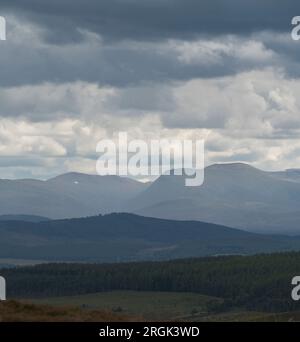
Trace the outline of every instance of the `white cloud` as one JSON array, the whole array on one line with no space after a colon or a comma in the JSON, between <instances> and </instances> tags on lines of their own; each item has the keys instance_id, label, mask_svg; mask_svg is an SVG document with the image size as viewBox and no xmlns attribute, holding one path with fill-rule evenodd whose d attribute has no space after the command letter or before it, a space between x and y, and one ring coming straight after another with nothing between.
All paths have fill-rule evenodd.
<instances>
[{"instance_id":1,"label":"white cloud","mask_svg":"<svg viewBox=\"0 0 300 342\"><path fill-rule=\"evenodd\" d=\"M240 62L253 62L257 63L266 62L271 62L275 55L273 51L265 47L264 43L254 38L231 36L225 36L212 40L203 40L205 39L189 42L172 41L169 45L170 49L178 53L178 60L183 63L201 65L206 66L210 64L221 64L224 62L224 58L233 58Z\"/></svg>"},{"instance_id":2,"label":"white cloud","mask_svg":"<svg viewBox=\"0 0 300 342\"><path fill-rule=\"evenodd\" d=\"M16 87L0 88L0 100L1 104L0 111L0 116L5 117L23 117L35 121L49 121L64 117L78 117L83 116L96 115L98 111L102 112L104 103L109 97L114 95L114 89L105 87L100 88L97 84L82 82L75 82L73 83L59 84L47 83L36 85L31 85Z\"/></svg>"}]
</instances>

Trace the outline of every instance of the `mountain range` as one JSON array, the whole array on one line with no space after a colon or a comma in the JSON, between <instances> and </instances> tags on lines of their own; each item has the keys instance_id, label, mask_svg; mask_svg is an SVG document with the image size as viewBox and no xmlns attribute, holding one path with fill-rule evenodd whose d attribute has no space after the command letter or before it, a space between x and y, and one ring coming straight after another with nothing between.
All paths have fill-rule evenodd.
<instances>
[{"instance_id":1,"label":"mountain range","mask_svg":"<svg viewBox=\"0 0 300 342\"><path fill-rule=\"evenodd\" d=\"M46 217L52 219L75 218L117 212L124 212L133 213L144 216L177 220L196 220L228 226L253 232L288 234L300 234L300 170L288 170L280 172L268 172L257 169L247 164L235 163L233 164L216 164L206 167L204 175L205 179L203 185L199 187L185 187L185 176L169 175L163 175L153 182L143 183L127 178L115 176L100 176L75 173L69 173L44 181L31 179L17 180L0 180L0 215L30 215Z\"/></svg>"},{"instance_id":2,"label":"mountain range","mask_svg":"<svg viewBox=\"0 0 300 342\"><path fill-rule=\"evenodd\" d=\"M178 176L162 176L136 197L129 210L142 215L180 220L185 219L199 220L247 230L254 232L293 234L300 234L300 170L289 170L282 172L267 172L257 169L246 164L238 163L234 164L216 164L205 168L205 179L203 185L199 187L184 187L184 177Z\"/></svg>"}]
</instances>

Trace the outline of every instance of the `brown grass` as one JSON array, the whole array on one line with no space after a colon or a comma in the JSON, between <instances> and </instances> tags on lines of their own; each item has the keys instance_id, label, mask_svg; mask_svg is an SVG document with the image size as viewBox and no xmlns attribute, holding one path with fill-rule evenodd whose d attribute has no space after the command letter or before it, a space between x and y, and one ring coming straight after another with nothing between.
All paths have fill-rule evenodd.
<instances>
[{"instance_id":1,"label":"brown grass","mask_svg":"<svg viewBox=\"0 0 300 342\"><path fill-rule=\"evenodd\" d=\"M10 301L0 302L0 322L125 322L140 321L140 319L136 317L132 317L107 311L99 310L88 310L75 307L54 307L47 305L38 305L11 300Z\"/></svg>"}]
</instances>

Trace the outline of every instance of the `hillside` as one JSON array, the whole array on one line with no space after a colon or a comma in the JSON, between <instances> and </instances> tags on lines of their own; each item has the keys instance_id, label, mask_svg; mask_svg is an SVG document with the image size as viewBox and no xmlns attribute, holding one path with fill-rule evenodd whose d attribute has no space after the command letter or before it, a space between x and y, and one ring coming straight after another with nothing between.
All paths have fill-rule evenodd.
<instances>
[{"instance_id":1,"label":"hillside","mask_svg":"<svg viewBox=\"0 0 300 342\"><path fill-rule=\"evenodd\" d=\"M0 221L13 221L32 222L38 222L47 221L50 219L45 217L32 215L0 215Z\"/></svg>"},{"instance_id":2,"label":"hillside","mask_svg":"<svg viewBox=\"0 0 300 342\"><path fill-rule=\"evenodd\" d=\"M6 302L0 302L0 322L127 322L140 320L136 317L131 317L127 315L115 313L110 311L98 310L84 310L80 308L72 306L53 307L48 305L39 305L11 300Z\"/></svg>"},{"instance_id":3,"label":"hillside","mask_svg":"<svg viewBox=\"0 0 300 342\"><path fill-rule=\"evenodd\" d=\"M224 254L250 254L279 251L300 250L300 237L275 236L256 234L226 227L197 221L176 221L144 217L131 214L108 214L108 215L66 220L54 220L35 223L18 221L0 221L0 259L26 259L44 261L103 261L108 262L138 260L158 260Z\"/></svg>"}]
</instances>

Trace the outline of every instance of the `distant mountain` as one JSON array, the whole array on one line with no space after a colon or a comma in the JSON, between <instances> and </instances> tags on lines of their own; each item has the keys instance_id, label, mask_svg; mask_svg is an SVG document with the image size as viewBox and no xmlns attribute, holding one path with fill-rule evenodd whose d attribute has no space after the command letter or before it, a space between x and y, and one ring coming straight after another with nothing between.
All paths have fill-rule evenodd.
<instances>
[{"instance_id":1,"label":"distant mountain","mask_svg":"<svg viewBox=\"0 0 300 342\"><path fill-rule=\"evenodd\" d=\"M279 179L296 182L300 182L300 169L288 169L284 171L274 172L272 174L273 176Z\"/></svg>"},{"instance_id":2,"label":"distant mountain","mask_svg":"<svg viewBox=\"0 0 300 342\"><path fill-rule=\"evenodd\" d=\"M53 220L37 223L13 221L0 221L0 259L25 259L47 261L101 261L110 262L132 260L156 260L224 254L252 254L264 252L300 250L300 237L275 236L255 234L223 226L193 221L176 221L143 217L130 214L107 214L109 215L67 220Z\"/></svg>"},{"instance_id":3,"label":"distant mountain","mask_svg":"<svg viewBox=\"0 0 300 342\"><path fill-rule=\"evenodd\" d=\"M122 207L128 199L138 195L138 193L148 185L126 178L114 176L106 176L102 177L94 175L88 175L77 173L69 173L44 181L27 179L21 180L0 180L0 215L31 215L47 217L53 219L79 217L93 215L121 210Z\"/></svg>"},{"instance_id":4,"label":"distant mountain","mask_svg":"<svg viewBox=\"0 0 300 342\"><path fill-rule=\"evenodd\" d=\"M180 220L196 220L223 225L255 232L287 234L300 234L300 170L296 169L279 172L267 172L259 170L246 164L237 163L233 164L217 164L209 166L205 169L205 175L204 184L199 187L185 187L185 176L169 175L163 175L153 182L145 184L131 179L114 176L104 176L88 175L77 173L68 173L45 181L33 180L0 180L0 215L32 215L46 217L53 219L75 218L115 212L128 212L144 216Z\"/></svg>"},{"instance_id":5,"label":"distant mountain","mask_svg":"<svg viewBox=\"0 0 300 342\"><path fill-rule=\"evenodd\" d=\"M300 233L300 182L297 181L298 173L294 172L279 173L265 172L245 164L216 164L205 168L205 181L201 187L185 187L183 176L162 176L141 193L131 202L129 210L141 215L180 220L190 219L226 225L251 231L274 233L287 233L291 234Z\"/></svg>"},{"instance_id":6,"label":"distant mountain","mask_svg":"<svg viewBox=\"0 0 300 342\"><path fill-rule=\"evenodd\" d=\"M33 222L37 222L48 221L51 219L44 217L40 216L28 215L0 215L0 221L14 221Z\"/></svg>"}]
</instances>

